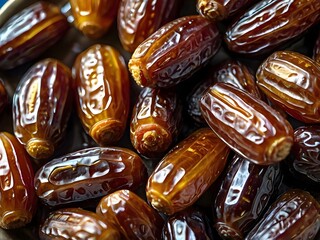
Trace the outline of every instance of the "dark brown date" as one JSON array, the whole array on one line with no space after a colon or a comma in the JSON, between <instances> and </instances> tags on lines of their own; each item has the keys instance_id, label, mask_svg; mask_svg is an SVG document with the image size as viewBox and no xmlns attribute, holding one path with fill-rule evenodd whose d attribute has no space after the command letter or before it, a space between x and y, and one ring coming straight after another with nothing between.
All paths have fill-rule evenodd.
<instances>
[{"instance_id":1,"label":"dark brown date","mask_svg":"<svg viewBox=\"0 0 320 240\"><path fill-rule=\"evenodd\" d=\"M45 1L38 1L14 15L0 28L0 68L5 69L11 69L22 64L33 60L42 54L46 50L57 42L61 38L63 37L69 28L69 24L66 17L61 13L59 7Z\"/></svg>"},{"instance_id":2,"label":"dark brown date","mask_svg":"<svg viewBox=\"0 0 320 240\"><path fill-rule=\"evenodd\" d=\"M249 9L236 21L228 28L225 34L225 41L229 50L242 54L259 55L268 54L289 41L295 39L300 36L313 26L319 22L320 18L320 0L265 0L259 2Z\"/></svg>"},{"instance_id":3,"label":"dark brown date","mask_svg":"<svg viewBox=\"0 0 320 240\"><path fill-rule=\"evenodd\" d=\"M121 240L120 232L116 228L110 224L102 217L96 213L78 208L64 208L52 212L41 225L39 229L39 234L40 240L65 239L75 239L98 240Z\"/></svg>"},{"instance_id":4,"label":"dark brown date","mask_svg":"<svg viewBox=\"0 0 320 240\"><path fill-rule=\"evenodd\" d=\"M163 213L170 215L187 208L197 201L200 197L218 177L223 170L230 150L225 143L224 143L215 135L213 131L208 128L203 128L194 132L171 149L168 154L164 156L150 176L146 188L146 193L148 201L154 208Z\"/></svg>"},{"instance_id":5,"label":"dark brown date","mask_svg":"<svg viewBox=\"0 0 320 240\"><path fill-rule=\"evenodd\" d=\"M120 190L106 196L102 198L97 207L96 210L97 213L102 216L110 223L118 227L125 239L135 240L144 239L161 239L161 233L164 221L160 215L150 206L141 198L130 190Z\"/></svg>"},{"instance_id":6,"label":"dark brown date","mask_svg":"<svg viewBox=\"0 0 320 240\"><path fill-rule=\"evenodd\" d=\"M36 172L35 179L35 186L36 192L40 200L45 204L51 206L55 206L84 201L90 199L98 198L120 189L135 189L146 179L146 169L140 157L134 152L128 149L116 147L112 148L106 148L94 147L77 151L52 160L44 165Z\"/></svg>"},{"instance_id":7,"label":"dark brown date","mask_svg":"<svg viewBox=\"0 0 320 240\"><path fill-rule=\"evenodd\" d=\"M203 116L210 127L229 147L242 156L257 164L266 165L272 164L280 161L287 157L293 143L293 129L289 122L285 119L275 110L261 100L229 84L223 83L215 83L204 95L201 99L200 105Z\"/></svg>"},{"instance_id":8,"label":"dark brown date","mask_svg":"<svg viewBox=\"0 0 320 240\"><path fill-rule=\"evenodd\" d=\"M290 189L280 196L271 206L260 221L250 232L247 236L245 240L253 240L268 239L277 240L288 239L292 240L305 239L314 239L320 227L320 206L319 204L310 193L297 189Z\"/></svg>"},{"instance_id":9,"label":"dark brown date","mask_svg":"<svg viewBox=\"0 0 320 240\"><path fill-rule=\"evenodd\" d=\"M138 97L136 104L133 109L130 127L130 137L133 147L141 154L149 158L158 157L162 157L176 140L181 129L182 115L182 106L177 95L174 91L159 89L143 88Z\"/></svg>"},{"instance_id":10,"label":"dark brown date","mask_svg":"<svg viewBox=\"0 0 320 240\"><path fill-rule=\"evenodd\" d=\"M23 147L12 134L5 132L1 132L0 135L0 180L1 184L0 191L0 227L6 229L10 229L23 227L30 223L36 211L37 205L37 197L33 186L34 180L34 174L29 156Z\"/></svg>"},{"instance_id":11,"label":"dark brown date","mask_svg":"<svg viewBox=\"0 0 320 240\"><path fill-rule=\"evenodd\" d=\"M46 159L52 156L59 145L65 136L67 124L70 116L72 102L71 91L72 78L70 69L60 61L55 59L43 59L32 66L24 75L14 93L13 100L13 122L14 134L25 147L30 156L36 159Z\"/></svg>"},{"instance_id":12,"label":"dark brown date","mask_svg":"<svg viewBox=\"0 0 320 240\"><path fill-rule=\"evenodd\" d=\"M198 15L182 17L172 21L160 28L137 47L129 61L129 69L134 79L138 85L145 87L171 87L185 80L207 63L217 52L220 48L221 40L218 29L215 24L204 18Z\"/></svg>"},{"instance_id":13,"label":"dark brown date","mask_svg":"<svg viewBox=\"0 0 320 240\"><path fill-rule=\"evenodd\" d=\"M236 154L230 163L225 177L213 205L214 213L216 217L214 221L214 226L219 234L224 239L243 239L246 235L255 225L269 205L271 199L275 194L282 180L282 176L279 164L271 165L267 166L257 165L243 158Z\"/></svg>"},{"instance_id":14,"label":"dark brown date","mask_svg":"<svg viewBox=\"0 0 320 240\"><path fill-rule=\"evenodd\" d=\"M4 111L4 110L7 106L9 102L9 99L7 91L4 83L2 79L0 77L0 113Z\"/></svg>"},{"instance_id":15,"label":"dark brown date","mask_svg":"<svg viewBox=\"0 0 320 240\"><path fill-rule=\"evenodd\" d=\"M310 58L297 52L287 51L277 51L268 57L259 67L256 74L258 86L266 95L270 100L283 109L289 114L300 121L308 123L320 123L320 106L318 98L320 94L320 65Z\"/></svg>"},{"instance_id":16,"label":"dark brown date","mask_svg":"<svg viewBox=\"0 0 320 240\"><path fill-rule=\"evenodd\" d=\"M315 43L313 50L313 59L320 64L320 31L319 33Z\"/></svg>"}]
</instances>

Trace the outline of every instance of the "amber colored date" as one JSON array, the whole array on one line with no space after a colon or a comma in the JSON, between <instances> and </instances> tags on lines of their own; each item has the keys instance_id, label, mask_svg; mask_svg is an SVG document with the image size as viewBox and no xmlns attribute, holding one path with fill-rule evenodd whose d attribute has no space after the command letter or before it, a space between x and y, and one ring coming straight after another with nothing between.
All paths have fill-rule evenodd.
<instances>
[{"instance_id":1,"label":"amber colored date","mask_svg":"<svg viewBox=\"0 0 320 240\"><path fill-rule=\"evenodd\" d=\"M96 213L78 208L64 208L51 212L50 214L41 225L39 229L39 234L40 240L65 239L75 239L98 240L98 239L105 240L109 239L112 240L121 240L120 232L116 228L110 224L102 217Z\"/></svg>"},{"instance_id":2,"label":"amber colored date","mask_svg":"<svg viewBox=\"0 0 320 240\"><path fill-rule=\"evenodd\" d=\"M266 0L259 2L249 9L236 21L230 26L228 28L225 34L225 41L229 49L237 53L255 55L260 55L267 54L282 46L290 41L295 39L300 36L313 26L319 22L320 18L320 0Z\"/></svg>"},{"instance_id":3,"label":"amber colored date","mask_svg":"<svg viewBox=\"0 0 320 240\"><path fill-rule=\"evenodd\" d=\"M72 102L71 91L72 78L70 69L60 61L55 59L43 59L32 66L23 76L19 84L14 93L13 100L13 122L14 134L25 147L30 156L36 159L43 159L51 157L54 153L56 149L62 141L65 134L68 121L69 120Z\"/></svg>"},{"instance_id":4,"label":"amber colored date","mask_svg":"<svg viewBox=\"0 0 320 240\"><path fill-rule=\"evenodd\" d=\"M114 225L119 227L119 231L121 232L125 239L135 240L142 239L161 239L161 233L164 221L157 211L150 206L141 198L130 190L120 190L106 196L102 198L97 206L96 210L97 214L102 216L110 223Z\"/></svg>"},{"instance_id":5,"label":"amber colored date","mask_svg":"<svg viewBox=\"0 0 320 240\"><path fill-rule=\"evenodd\" d=\"M264 92L268 98L283 109L289 114L300 121L307 123L320 123L320 103L318 99L320 94L320 65L308 57L299 53L290 51L277 51L268 57L259 67L256 74L258 87Z\"/></svg>"},{"instance_id":6,"label":"amber colored date","mask_svg":"<svg viewBox=\"0 0 320 240\"><path fill-rule=\"evenodd\" d=\"M273 239L271 240L290 239L294 240L299 239L314 239L320 227L320 206L316 199L308 192L298 189L290 189L279 197L268 210L260 221L250 232L245 239L248 240Z\"/></svg>"},{"instance_id":7,"label":"amber colored date","mask_svg":"<svg viewBox=\"0 0 320 240\"><path fill-rule=\"evenodd\" d=\"M124 134L128 116L130 101L130 85L128 73L124 59L117 50L112 47L107 45L95 44L78 55L73 67L73 71L75 80L76 96L76 102L78 115L86 132L101 146L106 146L117 143Z\"/></svg>"},{"instance_id":8,"label":"amber colored date","mask_svg":"<svg viewBox=\"0 0 320 240\"><path fill-rule=\"evenodd\" d=\"M287 157L293 143L293 131L292 127L288 121L282 117L279 113L264 102L241 90L229 84L223 83L216 83L202 96L200 105L203 116L210 127L229 147L242 156L257 164L266 165L272 164L280 161Z\"/></svg>"},{"instance_id":9,"label":"amber colored date","mask_svg":"<svg viewBox=\"0 0 320 240\"><path fill-rule=\"evenodd\" d=\"M313 50L313 59L320 64L320 31L319 33L315 43Z\"/></svg>"},{"instance_id":10,"label":"amber colored date","mask_svg":"<svg viewBox=\"0 0 320 240\"><path fill-rule=\"evenodd\" d=\"M179 18L168 23L156 31L137 47L129 61L129 69L134 79L138 85L145 87L171 87L188 78L195 72L208 62L217 52L220 48L221 40L218 29L215 24L204 18L198 15L193 16L187 16Z\"/></svg>"},{"instance_id":11,"label":"amber colored date","mask_svg":"<svg viewBox=\"0 0 320 240\"><path fill-rule=\"evenodd\" d=\"M172 1L172 0L123 0L120 3L117 21L118 21L118 34L123 47L126 51L133 52L138 46L138 45L163 25L175 18L177 14L178 7L181 1L179 0Z\"/></svg>"},{"instance_id":12,"label":"amber colored date","mask_svg":"<svg viewBox=\"0 0 320 240\"><path fill-rule=\"evenodd\" d=\"M0 161L1 165L0 178L1 183L0 190L0 227L6 229L10 229L23 227L30 223L35 213L37 206L37 199L33 185L34 181L34 174L29 156L23 147L12 134L5 132L0 132Z\"/></svg>"},{"instance_id":13,"label":"amber colored date","mask_svg":"<svg viewBox=\"0 0 320 240\"><path fill-rule=\"evenodd\" d=\"M0 77L0 113L3 112L7 105L8 105L9 101L8 94L4 83L2 79Z\"/></svg>"},{"instance_id":14,"label":"amber colored date","mask_svg":"<svg viewBox=\"0 0 320 240\"><path fill-rule=\"evenodd\" d=\"M55 206L84 201L90 199L98 198L120 189L135 189L146 179L146 169L140 157L134 152L128 149L116 147L112 148L106 148L94 147L76 151L52 160L41 167L35 174L35 188L38 196L43 203L50 206Z\"/></svg>"},{"instance_id":15,"label":"amber colored date","mask_svg":"<svg viewBox=\"0 0 320 240\"><path fill-rule=\"evenodd\" d=\"M133 109L130 127L130 137L133 147L141 154L150 158L163 156L175 141L181 129L182 115L182 106L177 95L174 91L159 89L143 88L138 97L136 104Z\"/></svg>"},{"instance_id":16,"label":"amber colored date","mask_svg":"<svg viewBox=\"0 0 320 240\"><path fill-rule=\"evenodd\" d=\"M230 151L229 147L218 138L210 128L203 128L194 132L179 143L166 154L149 177L146 188L146 193L148 201L157 210L168 215L171 215L188 207L195 203L200 197L217 178L225 167L227 157Z\"/></svg>"},{"instance_id":17,"label":"amber colored date","mask_svg":"<svg viewBox=\"0 0 320 240\"><path fill-rule=\"evenodd\" d=\"M74 24L76 28L86 36L90 38L95 39L102 37L109 29L116 18L117 13L120 0L70 0L71 9L74 17Z\"/></svg>"},{"instance_id":18,"label":"amber colored date","mask_svg":"<svg viewBox=\"0 0 320 240\"><path fill-rule=\"evenodd\" d=\"M66 32L69 28L69 24L65 16L60 11L59 7L44 1L38 1L14 15L0 28L0 68L5 69L11 69L22 64L30 61L38 57L46 50L53 45L64 36Z\"/></svg>"},{"instance_id":19,"label":"amber colored date","mask_svg":"<svg viewBox=\"0 0 320 240\"><path fill-rule=\"evenodd\" d=\"M275 194L282 180L282 176L279 164L264 166L255 164L243 158L236 154L230 163L225 177L213 205L214 212L216 216L214 226L219 234L224 239L243 239L246 235L254 226L269 205L271 199Z\"/></svg>"}]
</instances>

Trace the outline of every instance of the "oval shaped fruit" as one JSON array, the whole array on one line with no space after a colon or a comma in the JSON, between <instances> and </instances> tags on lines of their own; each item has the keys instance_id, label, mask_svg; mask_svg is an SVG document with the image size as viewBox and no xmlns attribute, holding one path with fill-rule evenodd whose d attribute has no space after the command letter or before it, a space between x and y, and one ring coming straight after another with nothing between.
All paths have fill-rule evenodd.
<instances>
[{"instance_id":1,"label":"oval shaped fruit","mask_svg":"<svg viewBox=\"0 0 320 240\"><path fill-rule=\"evenodd\" d=\"M30 156L36 159L45 159L51 157L65 136L67 125L69 119L72 106L71 88L72 78L70 69L59 60L46 58L33 65L23 76L19 84L14 93L13 100L13 122L14 134L25 147Z\"/></svg>"},{"instance_id":2,"label":"oval shaped fruit","mask_svg":"<svg viewBox=\"0 0 320 240\"><path fill-rule=\"evenodd\" d=\"M221 41L218 29L215 24L198 15L188 16L179 18L168 23L156 31L137 47L129 61L129 69L134 79L138 85L145 87L171 87L188 78L195 72L208 62L219 50Z\"/></svg>"},{"instance_id":3,"label":"oval shaped fruit","mask_svg":"<svg viewBox=\"0 0 320 240\"><path fill-rule=\"evenodd\" d=\"M35 59L64 36L69 28L69 24L66 17L61 13L59 7L45 1L38 1L12 16L0 29L0 69L11 69Z\"/></svg>"},{"instance_id":4,"label":"oval shaped fruit","mask_svg":"<svg viewBox=\"0 0 320 240\"><path fill-rule=\"evenodd\" d=\"M147 172L141 158L134 152L128 149L116 147L112 148L106 148L94 147L76 151L54 159L42 166L35 174L35 186L36 192L40 200L45 204L51 206L56 206L65 204L78 202L101 197L107 194L123 188L128 189L136 189L145 179Z\"/></svg>"},{"instance_id":5,"label":"oval shaped fruit","mask_svg":"<svg viewBox=\"0 0 320 240\"><path fill-rule=\"evenodd\" d=\"M96 210L97 214L101 215L109 222L114 225L119 227L119 231L121 232L125 239L135 240L144 239L161 239L161 233L164 221L160 215L150 206L141 198L130 190L120 190L106 196L102 198L97 206Z\"/></svg>"},{"instance_id":6,"label":"oval shaped fruit","mask_svg":"<svg viewBox=\"0 0 320 240\"><path fill-rule=\"evenodd\" d=\"M4 110L7 106L9 102L9 97L4 83L2 79L0 77L0 113L4 111Z\"/></svg>"},{"instance_id":7,"label":"oval shaped fruit","mask_svg":"<svg viewBox=\"0 0 320 240\"><path fill-rule=\"evenodd\" d=\"M275 110L261 100L229 84L223 83L216 83L202 96L200 105L203 116L210 127L227 145L240 155L257 164L266 165L272 164L280 161L287 157L293 143L293 129L289 122L285 119Z\"/></svg>"},{"instance_id":8,"label":"oval shaped fruit","mask_svg":"<svg viewBox=\"0 0 320 240\"><path fill-rule=\"evenodd\" d=\"M227 157L230 151L228 147L215 135L213 131L208 128L203 128L194 132L179 143L166 154L149 177L146 188L146 193L148 201L157 210L168 215L171 215L188 207L195 203L200 197L217 178L223 170L226 163Z\"/></svg>"},{"instance_id":9,"label":"oval shaped fruit","mask_svg":"<svg viewBox=\"0 0 320 240\"><path fill-rule=\"evenodd\" d=\"M257 83L259 87L266 95L270 100L283 109L289 114L300 121L307 123L320 123L320 104L318 97L320 94L320 65L306 56L296 52L288 51L277 51L271 55L261 64L256 73Z\"/></svg>"},{"instance_id":10,"label":"oval shaped fruit","mask_svg":"<svg viewBox=\"0 0 320 240\"><path fill-rule=\"evenodd\" d=\"M120 140L124 133L128 116L130 104L130 83L127 68L123 58L117 50L112 47L107 45L95 44L79 54L75 61L73 68L73 72L75 80L76 98L76 104L79 117L86 132L100 145L105 146L114 144Z\"/></svg>"}]
</instances>

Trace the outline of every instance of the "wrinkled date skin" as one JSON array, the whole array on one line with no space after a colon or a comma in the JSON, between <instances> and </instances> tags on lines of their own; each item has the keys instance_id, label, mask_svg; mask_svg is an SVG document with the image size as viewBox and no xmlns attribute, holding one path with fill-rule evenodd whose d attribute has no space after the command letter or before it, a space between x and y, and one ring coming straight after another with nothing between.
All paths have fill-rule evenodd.
<instances>
[{"instance_id":1,"label":"wrinkled date skin","mask_svg":"<svg viewBox=\"0 0 320 240\"><path fill-rule=\"evenodd\" d=\"M297 189L290 189L279 197L268 210L260 221L250 232L245 239L248 240L273 239L271 240L290 239L294 240L303 239L314 239L320 227L320 206L316 199L309 193L305 191Z\"/></svg>"},{"instance_id":2,"label":"wrinkled date skin","mask_svg":"<svg viewBox=\"0 0 320 240\"><path fill-rule=\"evenodd\" d=\"M204 212L195 208L189 208L174 214L167 219L163 228L162 235L162 240L175 240L179 239L190 240L209 240L214 239L213 236L211 227L208 219Z\"/></svg>"},{"instance_id":3,"label":"wrinkled date skin","mask_svg":"<svg viewBox=\"0 0 320 240\"><path fill-rule=\"evenodd\" d=\"M78 55L73 67L73 72L75 80L76 96L76 102L79 117L86 132L93 138L95 142L102 146L106 146L117 143L123 135L126 127L130 104L130 83L127 69L123 58L117 50L110 46L105 45L95 44L90 47Z\"/></svg>"},{"instance_id":4,"label":"wrinkled date skin","mask_svg":"<svg viewBox=\"0 0 320 240\"><path fill-rule=\"evenodd\" d=\"M319 33L315 43L313 50L313 59L320 64L320 31Z\"/></svg>"},{"instance_id":5,"label":"wrinkled date skin","mask_svg":"<svg viewBox=\"0 0 320 240\"><path fill-rule=\"evenodd\" d=\"M216 217L215 222L215 226L220 236L224 239L244 239L244 236L253 228L257 221L262 215L265 209L269 206L270 200L275 194L282 180L282 176L279 164L264 166L255 164L235 154L230 164L225 177L218 193L213 207Z\"/></svg>"},{"instance_id":6,"label":"wrinkled date skin","mask_svg":"<svg viewBox=\"0 0 320 240\"><path fill-rule=\"evenodd\" d=\"M4 111L4 110L7 106L9 102L9 99L7 91L5 87L5 85L2 79L0 77L0 113Z\"/></svg>"},{"instance_id":7,"label":"wrinkled date skin","mask_svg":"<svg viewBox=\"0 0 320 240\"><path fill-rule=\"evenodd\" d=\"M120 6L118 14L118 35L124 49L130 52L132 52L137 48L139 44L162 26L176 17L178 12L178 8L181 4L181 0L136 0L123 0L120 2Z\"/></svg>"},{"instance_id":8,"label":"wrinkled date skin","mask_svg":"<svg viewBox=\"0 0 320 240\"><path fill-rule=\"evenodd\" d=\"M293 117L300 121L307 123L320 123L320 104L319 100L320 90L320 65L313 60L299 53L288 51L277 51L271 55L261 64L256 73L257 83L259 87L266 95L269 99L284 110Z\"/></svg>"},{"instance_id":9,"label":"wrinkled date skin","mask_svg":"<svg viewBox=\"0 0 320 240\"><path fill-rule=\"evenodd\" d=\"M213 131L208 128L201 128L190 135L179 143L164 156L150 176L147 183L146 190L147 199L155 209L165 214L170 215L187 208L197 201L200 197L217 178L221 173L225 167L226 161L230 151L229 147L216 136Z\"/></svg>"},{"instance_id":10,"label":"wrinkled date skin","mask_svg":"<svg viewBox=\"0 0 320 240\"><path fill-rule=\"evenodd\" d=\"M120 190L106 196L102 198L97 206L96 210L97 214L102 216L110 223L114 225L119 227L119 231L121 232L125 239L135 240L144 239L161 239L161 233L164 223L164 221L157 211L150 206L141 198L130 190Z\"/></svg>"},{"instance_id":11,"label":"wrinkled date skin","mask_svg":"<svg viewBox=\"0 0 320 240\"><path fill-rule=\"evenodd\" d=\"M220 48L221 40L218 29L215 24L204 18L198 15L182 17L170 22L159 29L138 46L129 61L129 69L134 79L138 85L145 87L171 87L185 80L207 63L217 52Z\"/></svg>"},{"instance_id":12,"label":"wrinkled date skin","mask_svg":"<svg viewBox=\"0 0 320 240\"><path fill-rule=\"evenodd\" d=\"M51 212L49 216L41 225L39 229L39 236L41 240L64 239L75 239L98 240L98 239L105 240L109 239L112 240L121 240L120 232L113 226L105 221L103 217L93 212L81 209L82 208L63 208L58 210Z\"/></svg>"},{"instance_id":13,"label":"wrinkled date skin","mask_svg":"<svg viewBox=\"0 0 320 240\"><path fill-rule=\"evenodd\" d=\"M279 113L264 102L249 94L229 84L223 83L216 83L205 93L201 99L200 105L203 116L210 127L229 147L242 156L257 164L266 165L276 163L284 159L289 154L293 141L293 131L292 127L288 121L282 117Z\"/></svg>"},{"instance_id":14,"label":"wrinkled date skin","mask_svg":"<svg viewBox=\"0 0 320 240\"><path fill-rule=\"evenodd\" d=\"M225 41L229 49L237 53L249 55L263 55L268 54L277 48L300 36L320 20L320 0L265 0L259 2L252 7L228 28L225 34Z\"/></svg>"},{"instance_id":15,"label":"wrinkled date skin","mask_svg":"<svg viewBox=\"0 0 320 240\"><path fill-rule=\"evenodd\" d=\"M131 189L136 189L146 178L146 169L140 157L134 152L128 149L116 147L112 148L106 148L94 147L80 150L52 160L40 168L35 175L35 187L37 195L44 204L51 206L55 206L84 201L90 199L98 198L122 188Z\"/></svg>"},{"instance_id":16,"label":"wrinkled date skin","mask_svg":"<svg viewBox=\"0 0 320 240\"><path fill-rule=\"evenodd\" d=\"M74 17L74 24L76 28L86 36L90 38L95 39L102 37L109 29L116 18L117 13L120 0L70 0L71 10Z\"/></svg>"},{"instance_id":17,"label":"wrinkled date skin","mask_svg":"<svg viewBox=\"0 0 320 240\"><path fill-rule=\"evenodd\" d=\"M0 29L0 69L11 69L35 59L64 36L69 28L69 24L66 17L61 13L59 7L44 1L38 1L10 18Z\"/></svg>"},{"instance_id":18,"label":"wrinkled date skin","mask_svg":"<svg viewBox=\"0 0 320 240\"><path fill-rule=\"evenodd\" d=\"M11 229L23 227L30 223L35 213L37 206L37 197L33 186L34 180L34 174L29 156L23 147L12 134L5 132L0 132L0 161L1 165L0 178L1 183L0 192L0 227L6 229Z\"/></svg>"},{"instance_id":19,"label":"wrinkled date skin","mask_svg":"<svg viewBox=\"0 0 320 240\"><path fill-rule=\"evenodd\" d=\"M14 134L25 147L30 156L36 159L45 159L52 156L65 135L68 122L72 106L71 88L72 80L71 70L59 60L46 58L33 65L24 75L14 93L13 100L13 122Z\"/></svg>"},{"instance_id":20,"label":"wrinkled date skin","mask_svg":"<svg viewBox=\"0 0 320 240\"><path fill-rule=\"evenodd\" d=\"M133 109L130 127L130 137L133 147L141 154L150 158L163 156L175 141L181 129L182 115L182 105L178 98L177 94L173 91L162 89L143 88L138 97L137 102Z\"/></svg>"}]
</instances>

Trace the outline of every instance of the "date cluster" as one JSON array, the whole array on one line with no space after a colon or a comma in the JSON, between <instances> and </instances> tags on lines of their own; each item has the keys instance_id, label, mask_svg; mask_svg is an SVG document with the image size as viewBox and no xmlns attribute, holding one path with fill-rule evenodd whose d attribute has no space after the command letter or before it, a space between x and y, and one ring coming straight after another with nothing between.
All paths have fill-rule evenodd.
<instances>
[{"instance_id":1,"label":"date cluster","mask_svg":"<svg viewBox=\"0 0 320 240\"><path fill-rule=\"evenodd\" d=\"M30 228L36 239L87 239L98 240L139 239L143 240L170 239L204 240L213 239L257 240L264 239L294 239L311 240L320 238L320 112L320 0L200 0L194 1L166 0L71 0L63 2L70 5L71 23L58 5L45 1L36 1L15 14L0 27L0 74L4 76L28 66L11 94L8 88L10 79L0 78L0 121L6 111L11 111L12 131L0 131L0 227L4 229ZM76 54L71 65L56 57L44 57L48 48L59 50L59 44L71 32L87 39L87 45ZM76 135L83 144L76 148L70 139L70 129L76 129ZM105 42L105 37L112 32L121 49ZM183 14L184 5L193 11L189 14ZM257 67L249 65L246 60L256 63ZM299 51L301 41L306 51ZM221 60L220 53L228 57Z\"/></svg>"}]
</instances>

